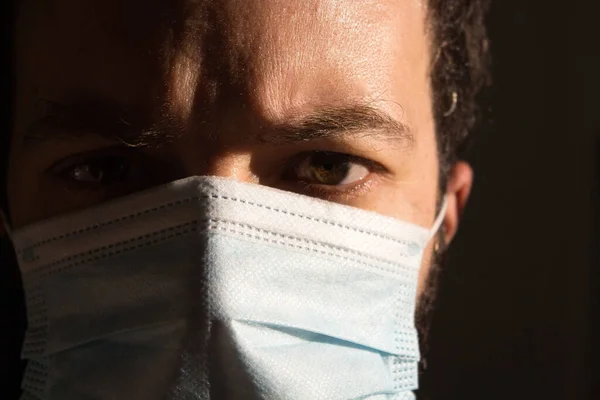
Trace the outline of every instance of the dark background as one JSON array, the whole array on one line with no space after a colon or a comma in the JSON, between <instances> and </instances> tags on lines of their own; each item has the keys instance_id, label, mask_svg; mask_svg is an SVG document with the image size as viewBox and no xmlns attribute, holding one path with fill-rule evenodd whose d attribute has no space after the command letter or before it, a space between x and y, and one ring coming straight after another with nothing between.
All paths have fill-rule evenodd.
<instances>
[{"instance_id":1,"label":"dark background","mask_svg":"<svg viewBox=\"0 0 600 400\"><path fill-rule=\"evenodd\" d=\"M493 58L494 87L482 100L491 110L491 121L478 128L473 149L468 157L475 170L475 186L458 235L450 252L450 262L445 268L433 323L432 341L427 370L421 380L423 399L600 399L600 393L594 385L598 331L593 324L593 315L598 312L599 225L598 221L600 178L600 41L599 2L493 0L489 21Z\"/></svg>"},{"instance_id":2,"label":"dark background","mask_svg":"<svg viewBox=\"0 0 600 400\"><path fill-rule=\"evenodd\" d=\"M427 370L421 378L421 396L432 400L459 399L600 399L600 393L594 380L598 363L596 356L598 332L591 317L598 312L599 253L600 129L600 66L599 1L494 0L489 20L493 57L494 86L481 101L490 111L489 120L478 129L474 146L468 157L475 169L475 185L461 228L450 252L450 262L445 268L433 324L431 351L427 355ZM17 288L9 285L3 275L0 287L2 334L0 356L20 351L6 340L23 321L11 313ZM16 376L8 374L3 360L0 371L0 398L13 399L4 386Z\"/></svg>"}]
</instances>

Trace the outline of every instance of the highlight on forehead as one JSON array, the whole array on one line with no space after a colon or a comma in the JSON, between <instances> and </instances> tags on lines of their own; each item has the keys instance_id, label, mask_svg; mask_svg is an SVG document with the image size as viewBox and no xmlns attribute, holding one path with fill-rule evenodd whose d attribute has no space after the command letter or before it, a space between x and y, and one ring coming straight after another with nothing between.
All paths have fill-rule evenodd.
<instances>
[{"instance_id":1,"label":"highlight on forehead","mask_svg":"<svg viewBox=\"0 0 600 400\"><path fill-rule=\"evenodd\" d=\"M397 0L366 0L356 3L351 0L305 0L300 2L269 0L224 0L220 1L198 0L179 0L178 12L170 30L170 38L164 43L165 67L168 77L169 98L176 113L187 114L193 105L194 99L216 99L220 91L233 91L235 96L243 97L254 90L278 94L270 109L261 111L271 112L280 106L287 95L293 96L296 89L309 90L325 81L331 86L328 90L348 85L347 76L359 77L365 72L359 70L363 64L371 64L374 70L383 71L386 67L379 65L387 43L371 46L380 36L386 43L399 35L394 29L397 13L407 13L412 16L422 4L420 0L408 0L400 7ZM270 101L272 96L265 96L261 100ZM332 73L323 75L327 67ZM411 27L421 25L410 21ZM299 104L287 104L296 109Z\"/></svg>"},{"instance_id":2,"label":"highlight on forehead","mask_svg":"<svg viewBox=\"0 0 600 400\"><path fill-rule=\"evenodd\" d=\"M161 47L161 60L165 77L165 99L164 106L166 114L186 119L192 114L194 105L198 97L205 97L207 103L216 98L217 84L215 79L210 79L206 69L208 63L204 56L214 47L215 31L218 29L214 7L218 2L210 0L175 0L172 13L165 39ZM197 84L202 78L202 85ZM203 93L196 93L201 89Z\"/></svg>"},{"instance_id":3,"label":"highlight on forehead","mask_svg":"<svg viewBox=\"0 0 600 400\"><path fill-rule=\"evenodd\" d=\"M388 43L371 46L373 38L363 43L360 38L388 34L393 27L375 23L381 19L396 23L391 11L403 10L395 0L366 0L357 4L349 0L309 0L300 3L275 0L174 0L166 1L126 0L49 0L49 4L65 10L69 5L80 11L69 11L74 17L85 8L83 19L90 17L97 8L100 22L95 22L96 28L113 24L111 50L125 42L143 52L160 72L160 79L152 80L159 86L158 97L144 96L153 99L145 111L156 125L172 127L175 120L178 133L194 121L199 122L228 121L232 115L240 118L235 123L244 123L245 118L276 124L280 129L296 112L304 116L329 105L340 104L351 112L337 113L334 120L348 127L356 115L369 116L353 105L371 99L373 94L364 89L360 76L375 75L386 68L387 58L378 53ZM304 119L305 131L331 131L321 119ZM419 0L407 0L408 13L415 12ZM245 107L248 115L238 111L234 107ZM123 41L115 41L115 34L126 37ZM60 104L64 98L48 99ZM154 35L153 43L144 36ZM364 71L362 65L370 65L370 70ZM371 80L376 86L382 80ZM291 130L279 129L282 134ZM399 131L403 129L385 129L389 131ZM132 106L125 101L122 106Z\"/></svg>"}]
</instances>

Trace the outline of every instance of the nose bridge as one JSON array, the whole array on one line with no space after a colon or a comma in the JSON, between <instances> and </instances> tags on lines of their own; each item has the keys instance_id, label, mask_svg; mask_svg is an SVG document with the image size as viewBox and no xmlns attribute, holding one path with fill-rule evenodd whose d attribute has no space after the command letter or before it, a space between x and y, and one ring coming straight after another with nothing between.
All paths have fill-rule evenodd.
<instances>
[{"instance_id":1,"label":"nose bridge","mask_svg":"<svg viewBox=\"0 0 600 400\"><path fill-rule=\"evenodd\" d=\"M231 178L244 182L256 183L258 179L251 169L252 151L250 148L245 148L228 144L207 143L207 139L200 135L194 135L193 140L178 147L177 152L177 156L180 160L180 164L183 170L182 173L186 176L217 176Z\"/></svg>"},{"instance_id":2,"label":"nose bridge","mask_svg":"<svg viewBox=\"0 0 600 400\"><path fill-rule=\"evenodd\" d=\"M233 150L231 151L226 151L216 152L208 161L205 167L208 176L209 175L233 178L240 181L247 182L254 182L258 180L251 170L251 161L252 155L249 150Z\"/></svg>"},{"instance_id":3,"label":"nose bridge","mask_svg":"<svg viewBox=\"0 0 600 400\"><path fill-rule=\"evenodd\" d=\"M273 82L266 83L261 80L262 74L256 72L255 60L247 54L247 50L241 43L248 39L241 34L233 35L231 26L221 26L229 18L224 18L218 5L213 6L205 5L201 35L188 35L189 49L195 57L188 57L189 53L182 52L171 70L169 85L171 91L167 100L174 114L181 115L185 132L175 145L175 155L180 170L179 176L208 175L226 177L246 182L258 182L258 177L252 171L252 155L259 151L255 138L271 126L284 96L274 95Z\"/></svg>"}]
</instances>

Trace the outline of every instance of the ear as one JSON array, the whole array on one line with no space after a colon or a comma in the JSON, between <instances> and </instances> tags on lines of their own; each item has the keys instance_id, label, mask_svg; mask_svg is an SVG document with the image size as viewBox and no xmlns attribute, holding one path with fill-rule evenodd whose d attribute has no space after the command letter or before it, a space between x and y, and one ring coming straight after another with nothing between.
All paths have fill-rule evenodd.
<instances>
[{"instance_id":1,"label":"ear","mask_svg":"<svg viewBox=\"0 0 600 400\"><path fill-rule=\"evenodd\" d=\"M453 167L449 174L446 192L447 200L447 210L444 221L444 231L446 244L450 243L454 237L458 229L459 224L470 193L473 181L473 171L469 164L459 160Z\"/></svg>"}]
</instances>

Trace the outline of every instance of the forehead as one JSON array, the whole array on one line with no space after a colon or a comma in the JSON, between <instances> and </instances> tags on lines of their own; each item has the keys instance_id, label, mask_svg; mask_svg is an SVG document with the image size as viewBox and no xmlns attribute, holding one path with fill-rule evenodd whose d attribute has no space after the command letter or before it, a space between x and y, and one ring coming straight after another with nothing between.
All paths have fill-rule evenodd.
<instances>
[{"instance_id":1,"label":"forehead","mask_svg":"<svg viewBox=\"0 0 600 400\"><path fill-rule=\"evenodd\" d=\"M421 0L163 0L26 0L22 4L18 33L19 92L36 93L38 97L61 99L81 92L114 99L126 105L147 109L168 108L183 119L189 119L195 111L212 109L235 114L238 108L248 108L266 118L280 119L322 103L341 103L353 100L385 100L401 105L403 116L410 117L418 101L405 99L427 93L428 47L424 27L425 11Z\"/></svg>"}]
</instances>

